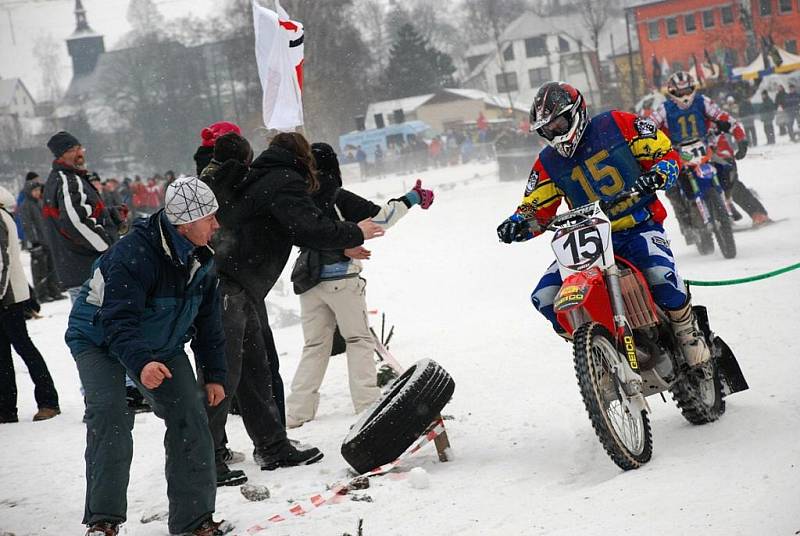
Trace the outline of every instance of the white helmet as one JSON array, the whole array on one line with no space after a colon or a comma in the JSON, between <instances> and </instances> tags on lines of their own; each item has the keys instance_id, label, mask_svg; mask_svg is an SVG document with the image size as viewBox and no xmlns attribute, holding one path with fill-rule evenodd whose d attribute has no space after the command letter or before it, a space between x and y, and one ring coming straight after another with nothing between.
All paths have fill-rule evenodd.
<instances>
[{"instance_id":1,"label":"white helmet","mask_svg":"<svg viewBox=\"0 0 800 536\"><path fill-rule=\"evenodd\" d=\"M696 86L693 78L687 71L678 71L670 76L667 82L667 96L682 109L687 109L693 102L696 91Z\"/></svg>"}]
</instances>

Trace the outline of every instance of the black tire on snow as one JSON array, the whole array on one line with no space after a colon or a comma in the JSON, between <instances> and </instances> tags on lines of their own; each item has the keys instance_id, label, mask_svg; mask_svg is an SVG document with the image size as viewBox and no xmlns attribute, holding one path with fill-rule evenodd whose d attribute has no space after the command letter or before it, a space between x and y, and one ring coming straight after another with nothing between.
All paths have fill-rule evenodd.
<instances>
[{"instance_id":1,"label":"black tire on snow","mask_svg":"<svg viewBox=\"0 0 800 536\"><path fill-rule=\"evenodd\" d=\"M674 399L684 418L689 422L696 425L703 425L717 420L724 414L726 407L719 373L716 362L716 354L718 350L709 340L707 332L705 335L706 341L712 353L711 363L713 378L713 400L704 400L697 377L686 373L680 380L675 382L670 389Z\"/></svg>"},{"instance_id":2,"label":"black tire on snow","mask_svg":"<svg viewBox=\"0 0 800 536\"><path fill-rule=\"evenodd\" d=\"M394 461L423 433L452 397L455 383L448 373L433 360L425 359L417 362L394 381L389 390L361 415L348 434L341 447L341 455L360 475L381 465Z\"/></svg>"},{"instance_id":3,"label":"black tire on snow","mask_svg":"<svg viewBox=\"0 0 800 536\"><path fill-rule=\"evenodd\" d=\"M730 217L728 214L723 200L719 193L715 191L709 191L707 198L707 205L712 217L714 229L714 233L721 252L724 257L729 259L736 257L737 251Z\"/></svg>"},{"instance_id":4,"label":"black tire on snow","mask_svg":"<svg viewBox=\"0 0 800 536\"><path fill-rule=\"evenodd\" d=\"M595 380L595 364L592 358L592 349L597 338L601 337L606 339L614 346L613 338L606 328L600 324L593 322L588 322L580 327L574 334L574 364L578 383L585 406L593 427L604 449L615 464L624 470L636 469L651 459L652 451L652 435L648 416L646 411L641 411L642 431L643 443L641 452L633 452L625 446L614 428L609 421L601 400L601 387Z\"/></svg>"},{"instance_id":5,"label":"black tire on snow","mask_svg":"<svg viewBox=\"0 0 800 536\"><path fill-rule=\"evenodd\" d=\"M715 252L715 248L714 239L712 233L705 230L697 231L696 245L699 255L709 255Z\"/></svg>"}]
</instances>

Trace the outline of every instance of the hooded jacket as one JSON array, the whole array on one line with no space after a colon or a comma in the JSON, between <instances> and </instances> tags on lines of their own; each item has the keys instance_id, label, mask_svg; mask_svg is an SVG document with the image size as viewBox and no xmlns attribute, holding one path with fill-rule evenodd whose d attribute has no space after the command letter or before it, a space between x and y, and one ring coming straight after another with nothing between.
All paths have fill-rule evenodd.
<instances>
[{"instance_id":1,"label":"hooded jacket","mask_svg":"<svg viewBox=\"0 0 800 536\"><path fill-rule=\"evenodd\" d=\"M72 309L65 338L73 356L93 347L103 348L138 376L149 361L162 361L181 352L189 340L206 382L224 384L226 371L221 310L217 278L213 273L213 251L207 247L197 247L179 234L161 210L150 217L136 222L132 231L95 262L91 279L84 283Z\"/></svg>"},{"instance_id":2,"label":"hooded jacket","mask_svg":"<svg viewBox=\"0 0 800 536\"><path fill-rule=\"evenodd\" d=\"M216 260L220 277L234 280L242 286L254 300L263 300L278 279L288 260L293 245L311 247L317 249L337 249L354 247L363 244L363 236L357 224L333 220L325 216L316 206L306 191L305 167L293 153L280 147L272 146L260 154L246 173L246 167L232 161L224 163L217 172L204 178L217 196L220 206L218 218L222 227L222 240L214 243L217 250Z\"/></svg>"}]
</instances>

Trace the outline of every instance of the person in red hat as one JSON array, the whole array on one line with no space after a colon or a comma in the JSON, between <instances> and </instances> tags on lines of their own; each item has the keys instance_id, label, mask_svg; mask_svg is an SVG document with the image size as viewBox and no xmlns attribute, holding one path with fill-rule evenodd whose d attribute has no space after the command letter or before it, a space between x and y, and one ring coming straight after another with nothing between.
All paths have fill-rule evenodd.
<instances>
[{"instance_id":1,"label":"person in red hat","mask_svg":"<svg viewBox=\"0 0 800 536\"><path fill-rule=\"evenodd\" d=\"M205 168L212 161L214 146L217 138L229 132L234 132L241 136L241 130L239 126L234 123L225 121L220 121L207 126L200 131L201 143L194 155L194 159L196 164L197 176L200 176Z\"/></svg>"}]
</instances>

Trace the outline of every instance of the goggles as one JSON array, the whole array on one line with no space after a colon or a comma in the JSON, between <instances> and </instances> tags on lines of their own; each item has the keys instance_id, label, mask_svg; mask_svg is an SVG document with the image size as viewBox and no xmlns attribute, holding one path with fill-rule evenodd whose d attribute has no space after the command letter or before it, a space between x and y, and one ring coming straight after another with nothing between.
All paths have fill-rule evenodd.
<instances>
[{"instance_id":1,"label":"goggles","mask_svg":"<svg viewBox=\"0 0 800 536\"><path fill-rule=\"evenodd\" d=\"M552 140L558 136L562 136L568 133L570 129L570 124L568 119L563 114L558 116L546 124L537 129L538 134L548 140Z\"/></svg>"},{"instance_id":2,"label":"goggles","mask_svg":"<svg viewBox=\"0 0 800 536\"><path fill-rule=\"evenodd\" d=\"M684 88L675 88L669 91L672 95L679 98L681 97L685 97L690 95L694 92L694 88L690 87Z\"/></svg>"}]
</instances>

